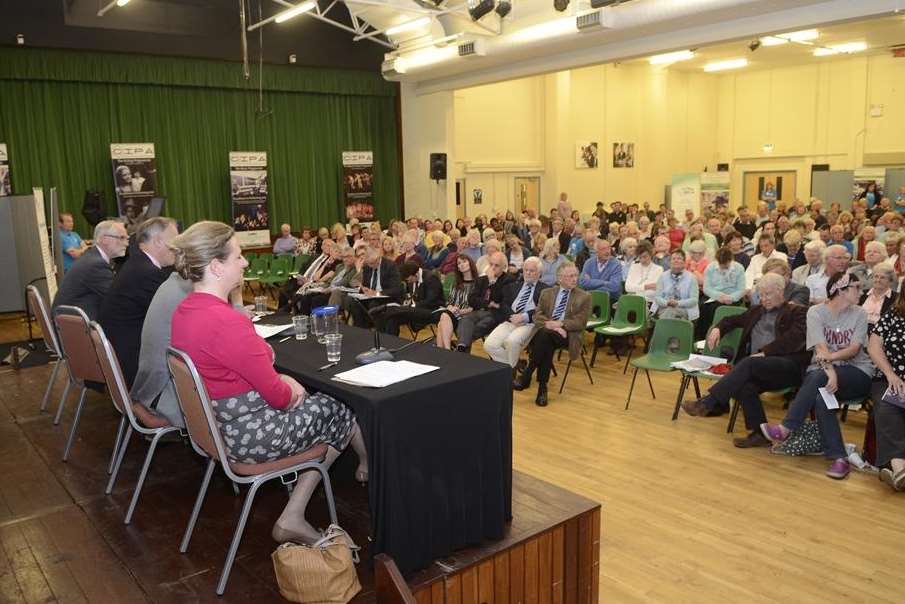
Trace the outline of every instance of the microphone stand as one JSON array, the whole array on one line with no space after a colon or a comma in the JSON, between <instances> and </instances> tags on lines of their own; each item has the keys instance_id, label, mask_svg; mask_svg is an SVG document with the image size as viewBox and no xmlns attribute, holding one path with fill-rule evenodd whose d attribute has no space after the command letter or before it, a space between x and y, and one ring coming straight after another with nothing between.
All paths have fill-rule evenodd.
<instances>
[{"instance_id":1,"label":"microphone stand","mask_svg":"<svg viewBox=\"0 0 905 604\"><path fill-rule=\"evenodd\" d=\"M371 310L370 310L358 299L349 294L349 299L354 300L357 305L363 310L368 317L374 332L374 344L371 349L360 354L355 357L356 362L360 364L368 364L380 361L390 361L394 360L394 356L392 352L381 346L379 329L378 329Z\"/></svg>"}]
</instances>

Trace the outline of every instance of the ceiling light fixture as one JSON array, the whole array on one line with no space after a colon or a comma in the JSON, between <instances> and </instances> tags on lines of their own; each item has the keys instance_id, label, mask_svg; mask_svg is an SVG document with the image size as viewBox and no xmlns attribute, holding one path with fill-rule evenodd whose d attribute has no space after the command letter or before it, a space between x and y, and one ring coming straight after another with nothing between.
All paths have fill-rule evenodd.
<instances>
[{"instance_id":1,"label":"ceiling light fixture","mask_svg":"<svg viewBox=\"0 0 905 604\"><path fill-rule=\"evenodd\" d=\"M122 7L128 4L131 0L111 0L97 11L97 17L102 17L114 7Z\"/></svg>"},{"instance_id":2,"label":"ceiling light fixture","mask_svg":"<svg viewBox=\"0 0 905 604\"><path fill-rule=\"evenodd\" d=\"M131 1L129 0L117 0L116 4L118 7L122 7L126 5Z\"/></svg>"},{"instance_id":3,"label":"ceiling light fixture","mask_svg":"<svg viewBox=\"0 0 905 604\"><path fill-rule=\"evenodd\" d=\"M849 54L859 52L866 50L868 46L865 42L855 42L843 44L833 45L827 47L816 48L813 53L815 57L829 56L839 54Z\"/></svg>"},{"instance_id":4,"label":"ceiling light fixture","mask_svg":"<svg viewBox=\"0 0 905 604\"><path fill-rule=\"evenodd\" d=\"M714 72L742 68L748 66L748 60L743 58L738 59L733 59L705 64L704 71L707 72Z\"/></svg>"},{"instance_id":5,"label":"ceiling light fixture","mask_svg":"<svg viewBox=\"0 0 905 604\"><path fill-rule=\"evenodd\" d=\"M681 61L689 60L695 58L695 53L690 50L684 50L675 52L656 55L649 58L649 63L652 65L669 65Z\"/></svg>"},{"instance_id":6,"label":"ceiling light fixture","mask_svg":"<svg viewBox=\"0 0 905 604\"><path fill-rule=\"evenodd\" d=\"M303 13L310 11L315 8L316 2L312 0L295 6L284 11L276 15L274 19L276 23L282 23L295 17Z\"/></svg>"},{"instance_id":7,"label":"ceiling light fixture","mask_svg":"<svg viewBox=\"0 0 905 604\"><path fill-rule=\"evenodd\" d=\"M759 38L763 46L776 46L786 44L790 42L805 43L815 40L819 37L819 31L813 29L809 30L804 30Z\"/></svg>"},{"instance_id":8,"label":"ceiling light fixture","mask_svg":"<svg viewBox=\"0 0 905 604\"><path fill-rule=\"evenodd\" d=\"M388 28L385 33L387 36L391 36L425 26L431 24L431 17L426 16Z\"/></svg>"},{"instance_id":9,"label":"ceiling light fixture","mask_svg":"<svg viewBox=\"0 0 905 604\"><path fill-rule=\"evenodd\" d=\"M577 32L576 21L574 17L570 17L541 23L521 29L511 34L511 40L519 42L526 42L559 36Z\"/></svg>"}]
</instances>

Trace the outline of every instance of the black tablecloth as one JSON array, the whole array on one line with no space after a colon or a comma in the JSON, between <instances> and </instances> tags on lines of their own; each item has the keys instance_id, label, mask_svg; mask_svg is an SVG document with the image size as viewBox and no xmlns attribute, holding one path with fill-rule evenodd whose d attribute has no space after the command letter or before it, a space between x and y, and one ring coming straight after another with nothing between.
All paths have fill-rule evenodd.
<instances>
[{"instance_id":1,"label":"black tablecloth","mask_svg":"<svg viewBox=\"0 0 905 604\"><path fill-rule=\"evenodd\" d=\"M373 552L390 554L403 572L418 570L464 546L501 538L511 515L512 468L512 407L511 370L505 365L467 354L438 349L431 343L417 343L395 356L399 359L440 366L439 370L381 389L356 387L330 380L334 374L356 367L354 356L373 345L372 332L341 324L343 354L340 365L318 373L317 368L327 363L325 348L311 336L305 341L288 340L280 343L282 336L269 339L275 351L277 371L291 375L308 387L330 394L354 408L369 452L369 495ZM409 342L390 336L381 336L384 347L397 348ZM266 323L285 322L288 317L267 317Z\"/></svg>"}]
</instances>

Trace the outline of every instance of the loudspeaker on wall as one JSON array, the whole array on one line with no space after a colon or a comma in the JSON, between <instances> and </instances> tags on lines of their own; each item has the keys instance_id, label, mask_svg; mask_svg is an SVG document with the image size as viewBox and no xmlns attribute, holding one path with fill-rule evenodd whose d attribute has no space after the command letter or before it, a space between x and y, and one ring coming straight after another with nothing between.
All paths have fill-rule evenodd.
<instances>
[{"instance_id":1,"label":"loudspeaker on wall","mask_svg":"<svg viewBox=\"0 0 905 604\"><path fill-rule=\"evenodd\" d=\"M445 180L447 177L447 153L430 153L430 178L434 180Z\"/></svg>"}]
</instances>

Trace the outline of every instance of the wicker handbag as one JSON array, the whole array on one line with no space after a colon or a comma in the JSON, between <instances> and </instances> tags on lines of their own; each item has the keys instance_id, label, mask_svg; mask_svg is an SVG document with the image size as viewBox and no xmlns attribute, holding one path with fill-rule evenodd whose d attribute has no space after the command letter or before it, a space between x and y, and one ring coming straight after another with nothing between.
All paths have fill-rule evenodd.
<instances>
[{"instance_id":1,"label":"wicker handbag","mask_svg":"<svg viewBox=\"0 0 905 604\"><path fill-rule=\"evenodd\" d=\"M276 578L281 595L289 601L310 604L346 604L361 590L355 567L358 560L358 553L359 548L342 528L334 524L329 527L323 537L312 545L300 545L292 543L285 543L275 550L272 556Z\"/></svg>"}]
</instances>

